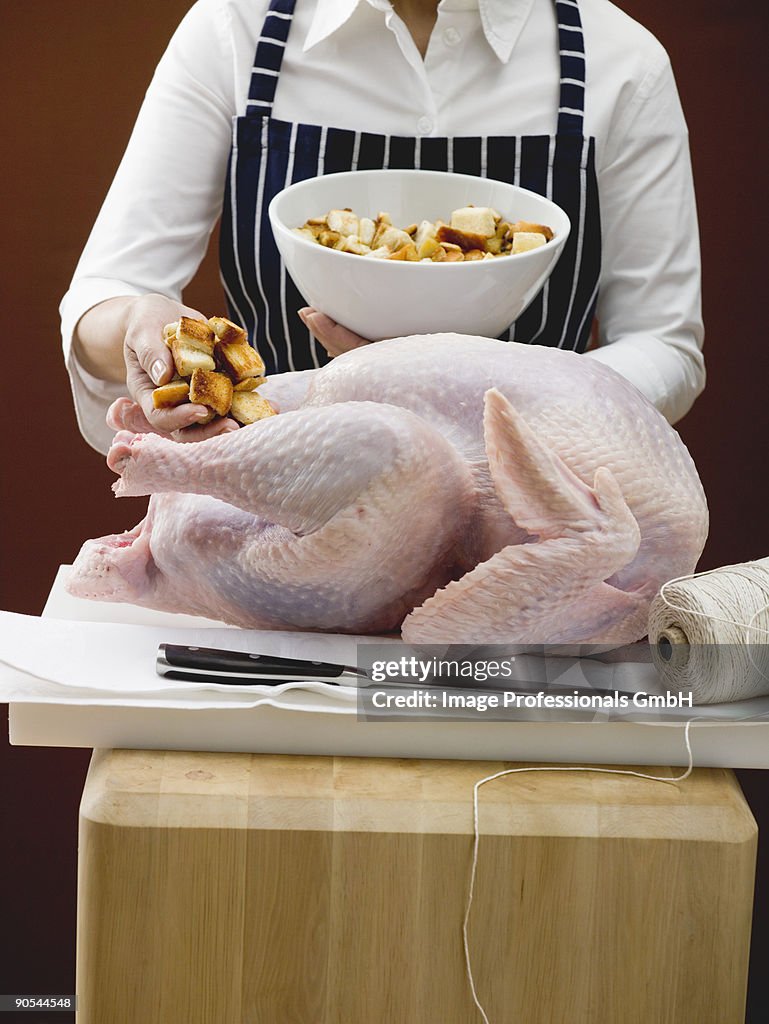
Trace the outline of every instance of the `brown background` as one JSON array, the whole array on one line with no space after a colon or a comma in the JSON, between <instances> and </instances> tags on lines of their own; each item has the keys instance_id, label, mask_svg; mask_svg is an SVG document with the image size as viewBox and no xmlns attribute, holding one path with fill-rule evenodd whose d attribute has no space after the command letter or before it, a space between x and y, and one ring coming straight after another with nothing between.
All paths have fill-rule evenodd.
<instances>
[{"instance_id":1,"label":"brown background","mask_svg":"<svg viewBox=\"0 0 769 1024\"><path fill-rule=\"evenodd\" d=\"M2 3L4 31L2 137L4 144L3 372L2 525L0 532L0 608L39 614L58 564L72 560L84 538L129 528L141 517L144 500L113 502L110 489L112 474L78 435L59 347L57 306L118 162L151 72L172 30L189 5L188 0L126 0L120 5L52 0L23 4ZM712 532L700 566L705 568L769 555L765 486L768 431L766 297L767 152L766 5L760 0L680 0L626 0L620 5L650 28L670 51L689 123L701 224L709 381L707 391L679 427L699 468L712 510ZM88 752L7 747L4 727L0 741L2 885L0 992L71 992L73 985L77 805L88 760ZM769 840L761 844L749 1020L764 1021L769 1010L769 980L763 966L769 933ZM212 311L223 307L214 265L209 258L186 297L191 304ZM740 777L764 833L769 836L768 775L744 771Z\"/></svg>"}]
</instances>

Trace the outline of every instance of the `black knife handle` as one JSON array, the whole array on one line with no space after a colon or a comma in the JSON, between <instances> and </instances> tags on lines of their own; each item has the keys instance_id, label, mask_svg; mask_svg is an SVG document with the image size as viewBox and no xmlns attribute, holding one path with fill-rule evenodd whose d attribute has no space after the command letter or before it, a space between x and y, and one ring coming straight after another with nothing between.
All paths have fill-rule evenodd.
<instances>
[{"instance_id":1,"label":"black knife handle","mask_svg":"<svg viewBox=\"0 0 769 1024\"><path fill-rule=\"evenodd\" d=\"M267 677L294 677L305 674L312 678L337 678L346 671L343 665L265 655L259 655L219 649L168 644L161 644L158 653L171 668L204 670L213 674L217 672L238 673L251 676L263 674Z\"/></svg>"}]
</instances>

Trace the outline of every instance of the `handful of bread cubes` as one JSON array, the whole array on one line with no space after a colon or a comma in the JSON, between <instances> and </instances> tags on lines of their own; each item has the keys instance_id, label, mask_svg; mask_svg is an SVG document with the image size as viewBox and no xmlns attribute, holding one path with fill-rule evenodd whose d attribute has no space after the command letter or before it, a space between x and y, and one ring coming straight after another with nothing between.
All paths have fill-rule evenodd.
<instances>
[{"instance_id":1,"label":"handful of bread cubes","mask_svg":"<svg viewBox=\"0 0 769 1024\"><path fill-rule=\"evenodd\" d=\"M303 226L293 230L300 236L326 247L353 254L398 261L421 262L462 262L484 260L521 253L544 245L553 238L553 232L549 226L520 221L512 223L490 207L467 206L453 211L449 222L424 220L401 229L394 226L388 213L380 212L376 218L358 217L350 208L330 210L325 216L308 219Z\"/></svg>"},{"instance_id":2,"label":"handful of bread cubes","mask_svg":"<svg viewBox=\"0 0 769 1024\"><path fill-rule=\"evenodd\" d=\"M176 375L172 381L153 390L153 405L157 409L174 407L188 402L206 406L211 413L203 423L229 415L243 426L275 414L275 408L256 391L264 381L265 364L256 350L249 345L245 330L224 317L213 317L206 320L181 316L180 320L165 326L163 334L174 360Z\"/></svg>"}]
</instances>

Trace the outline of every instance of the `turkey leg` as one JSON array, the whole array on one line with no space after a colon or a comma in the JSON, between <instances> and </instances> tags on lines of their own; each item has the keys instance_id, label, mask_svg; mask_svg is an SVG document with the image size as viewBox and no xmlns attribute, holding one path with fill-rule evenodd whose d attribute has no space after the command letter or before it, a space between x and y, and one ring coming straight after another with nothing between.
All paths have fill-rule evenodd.
<instances>
[{"instance_id":1,"label":"turkey leg","mask_svg":"<svg viewBox=\"0 0 769 1024\"><path fill-rule=\"evenodd\" d=\"M422 472L440 477L440 467L433 464L444 456L448 461L447 469L466 475L453 449L428 425L414 415L384 404L351 402L325 407L303 409L263 420L243 429L193 444L179 444L155 434L117 433L107 457L108 465L122 478L112 486L117 496L133 496L171 492L205 494L280 525L301 536L313 533L361 497L376 482L399 491L399 499L419 485Z\"/></svg>"},{"instance_id":2,"label":"turkey leg","mask_svg":"<svg viewBox=\"0 0 769 1024\"><path fill-rule=\"evenodd\" d=\"M472 479L464 461L430 424L413 414L393 406L365 402L297 410L264 420L242 430L193 444L182 444L154 435L117 434L107 461L122 476L115 486L117 495L151 494L151 534L142 543L151 557L151 568L141 576L129 548L105 537L80 555L69 589L84 596L100 596L87 589L94 578L110 577L105 597L182 610L225 609L225 619L243 626L383 632L397 628L406 613L467 567L462 554L463 536L474 506ZM131 592L120 595L121 559L131 559ZM137 581L146 580L146 590L137 594Z\"/></svg>"}]
</instances>

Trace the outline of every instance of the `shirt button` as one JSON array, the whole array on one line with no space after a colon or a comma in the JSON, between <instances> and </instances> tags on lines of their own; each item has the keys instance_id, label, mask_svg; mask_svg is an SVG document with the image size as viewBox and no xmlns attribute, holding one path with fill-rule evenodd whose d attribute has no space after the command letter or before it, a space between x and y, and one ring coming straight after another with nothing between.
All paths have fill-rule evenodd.
<instances>
[{"instance_id":1,"label":"shirt button","mask_svg":"<svg viewBox=\"0 0 769 1024\"><path fill-rule=\"evenodd\" d=\"M417 123L417 129L420 135L427 135L433 130L433 122L430 118L426 117L421 117Z\"/></svg>"},{"instance_id":2,"label":"shirt button","mask_svg":"<svg viewBox=\"0 0 769 1024\"><path fill-rule=\"evenodd\" d=\"M443 40L446 46L452 47L458 44L461 40L461 34L453 27L448 27L443 33Z\"/></svg>"}]
</instances>

